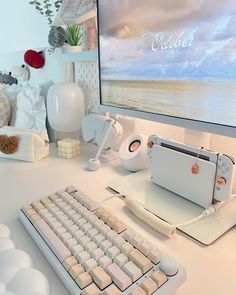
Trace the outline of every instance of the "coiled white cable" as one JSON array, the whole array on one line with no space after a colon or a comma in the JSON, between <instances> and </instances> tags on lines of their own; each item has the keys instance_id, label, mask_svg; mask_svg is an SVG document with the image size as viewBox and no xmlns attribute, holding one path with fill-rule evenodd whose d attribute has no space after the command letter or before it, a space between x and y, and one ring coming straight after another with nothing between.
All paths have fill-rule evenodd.
<instances>
[{"instance_id":1,"label":"coiled white cable","mask_svg":"<svg viewBox=\"0 0 236 295\"><path fill-rule=\"evenodd\" d=\"M126 205L132 213L134 213L137 217L143 221L155 230L163 234L168 237L170 237L174 234L176 230L176 226L168 223L162 220L148 211L139 203L133 199L129 197L124 197L124 201Z\"/></svg>"},{"instance_id":2,"label":"coiled white cable","mask_svg":"<svg viewBox=\"0 0 236 295\"><path fill-rule=\"evenodd\" d=\"M220 202L213 204L203 211L202 214L195 218L183 223L179 224L168 224L170 223L164 221L144 208L143 205L134 199L128 196L121 194L117 194L112 196L111 196L102 201L102 203L114 197L121 197L130 211L140 219L151 227L155 230L170 238L171 237L175 234L177 228L186 225L193 223L203 218L211 215L215 213L222 205L226 203L226 202ZM232 197L228 202L232 200L236 195L236 194L231 195L231 198Z\"/></svg>"}]
</instances>

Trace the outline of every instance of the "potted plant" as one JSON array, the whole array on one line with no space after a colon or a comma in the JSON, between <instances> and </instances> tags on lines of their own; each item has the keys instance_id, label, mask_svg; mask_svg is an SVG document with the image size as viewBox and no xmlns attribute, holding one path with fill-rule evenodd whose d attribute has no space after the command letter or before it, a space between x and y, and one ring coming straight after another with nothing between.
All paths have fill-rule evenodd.
<instances>
[{"instance_id":1,"label":"potted plant","mask_svg":"<svg viewBox=\"0 0 236 295\"><path fill-rule=\"evenodd\" d=\"M66 29L66 39L65 43L66 43L63 47L63 51L66 52L77 52L82 51L82 49L81 45L82 45L84 41L83 36L84 36L84 32L82 32L81 26L80 26L77 24L70 24L72 25L68 25Z\"/></svg>"}]
</instances>

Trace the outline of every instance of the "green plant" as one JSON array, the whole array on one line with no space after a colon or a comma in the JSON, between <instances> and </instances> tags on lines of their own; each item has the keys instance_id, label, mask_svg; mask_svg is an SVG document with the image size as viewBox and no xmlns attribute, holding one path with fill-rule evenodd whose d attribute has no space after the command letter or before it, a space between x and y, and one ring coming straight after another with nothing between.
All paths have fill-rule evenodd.
<instances>
[{"instance_id":1,"label":"green plant","mask_svg":"<svg viewBox=\"0 0 236 295\"><path fill-rule=\"evenodd\" d=\"M76 24L71 24L73 25L68 25L66 30L67 38L67 43L72 46L79 46L85 41L82 38L84 34L84 32L81 32L81 28L80 26Z\"/></svg>"},{"instance_id":2,"label":"green plant","mask_svg":"<svg viewBox=\"0 0 236 295\"><path fill-rule=\"evenodd\" d=\"M36 10L42 15L45 15L47 19L49 26L52 26L53 22L53 13L58 11L61 5L63 0L57 0L53 2L52 0L33 0L29 2L29 4L34 5Z\"/></svg>"}]
</instances>

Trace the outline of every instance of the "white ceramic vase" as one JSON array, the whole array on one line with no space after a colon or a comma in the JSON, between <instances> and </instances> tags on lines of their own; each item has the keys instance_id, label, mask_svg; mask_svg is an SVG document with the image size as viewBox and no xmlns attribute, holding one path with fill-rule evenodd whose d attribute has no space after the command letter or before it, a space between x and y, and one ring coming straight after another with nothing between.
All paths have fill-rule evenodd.
<instances>
[{"instance_id":1,"label":"white ceramic vase","mask_svg":"<svg viewBox=\"0 0 236 295\"><path fill-rule=\"evenodd\" d=\"M80 123L81 119L84 115L85 111L84 100L84 94L81 88L75 83L67 82L58 83L54 84L49 88L47 96L47 107L48 119L51 126L54 130L62 132L74 132L80 129Z\"/></svg>"}]
</instances>

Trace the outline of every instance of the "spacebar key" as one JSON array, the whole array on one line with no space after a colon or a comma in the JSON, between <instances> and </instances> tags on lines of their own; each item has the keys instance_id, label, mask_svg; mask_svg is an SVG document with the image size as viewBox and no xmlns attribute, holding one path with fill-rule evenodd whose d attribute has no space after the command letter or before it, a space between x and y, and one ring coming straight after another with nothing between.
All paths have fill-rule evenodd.
<instances>
[{"instance_id":1,"label":"spacebar key","mask_svg":"<svg viewBox=\"0 0 236 295\"><path fill-rule=\"evenodd\" d=\"M71 252L68 249L56 235L43 219L38 219L34 224L35 227L48 245L56 256L62 262L67 258L71 256Z\"/></svg>"}]
</instances>

